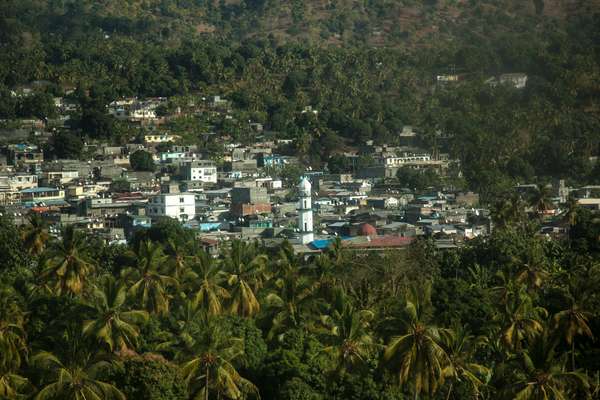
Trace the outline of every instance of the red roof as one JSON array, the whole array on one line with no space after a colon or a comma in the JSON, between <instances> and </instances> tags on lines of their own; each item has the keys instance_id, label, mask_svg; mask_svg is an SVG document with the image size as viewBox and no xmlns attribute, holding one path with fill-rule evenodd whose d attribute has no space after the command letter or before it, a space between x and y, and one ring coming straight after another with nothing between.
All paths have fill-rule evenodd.
<instances>
[{"instance_id":1,"label":"red roof","mask_svg":"<svg viewBox=\"0 0 600 400\"><path fill-rule=\"evenodd\" d=\"M407 237L388 235L378 236L371 237L369 241L363 242L355 242L351 241L343 242L347 247L352 248L389 248L404 247L408 245L415 239L411 237Z\"/></svg>"},{"instance_id":2,"label":"red roof","mask_svg":"<svg viewBox=\"0 0 600 400\"><path fill-rule=\"evenodd\" d=\"M207 238L201 238L198 240L203 243L210 246L215 246L219 244L218 240Z\"/></svg>"},{"instance_id":3,"label":"red roof","mask_svg":"<svg viewBox=\"0 0 600 400\"><path fill-rule=\"evenodd\" d=\"M376 236L377 232L375 228L371 225L367 223L364 223L360 225L359 230L359 235L362 236Z\"/></svg>"}]
</instances>

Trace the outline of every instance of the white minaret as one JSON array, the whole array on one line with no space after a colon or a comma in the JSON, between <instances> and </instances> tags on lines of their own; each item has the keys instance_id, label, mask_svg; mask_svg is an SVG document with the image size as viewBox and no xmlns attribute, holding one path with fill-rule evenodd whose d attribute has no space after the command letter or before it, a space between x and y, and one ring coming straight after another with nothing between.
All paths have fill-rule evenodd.
<instances>
[{"instance_id":1,"label":"white minaret","mask_svg":"<svg viewBox=\"0 0 600 400\"><path fill-rule=\"evenodd\" d=\"M306 177L303 177L298 185L299 197L298 210L298 226L300 233L300 244L308 244L314 240L313 229L313 217L311 201L311 184Z\"/></svg>"}]
</instances>

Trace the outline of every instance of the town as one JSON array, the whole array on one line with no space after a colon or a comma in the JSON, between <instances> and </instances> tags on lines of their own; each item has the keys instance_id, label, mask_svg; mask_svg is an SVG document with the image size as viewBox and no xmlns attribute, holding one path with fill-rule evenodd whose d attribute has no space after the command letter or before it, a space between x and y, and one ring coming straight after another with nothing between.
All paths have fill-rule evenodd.
<instances>
[{"instance_id":1,"label":"town","mask_svg":"<svg viewBox=\"0 0 600 400\"><path fill-rule=\"evenodd\" d=\"M69 131L69 119L80 107L74 96L53 97L55 109L52 119L24 119L4 122L0 180L0 204L5 215L10 216L17 225L28 224L30 214L37 214L47 222L53 235L58 236L66 226L72 225L110 244L127 243L139 229L148 228L159 219L167 217L194 231L197 239L210 254L217 255L220 247L234 239L259 240L267 246L277 246L287 239L298 254L320 253L338 239L344 247L357 250L387 250L404 248L419 236L431 238L438 248L455 248L469 240L488 235L494 227L489 207L480 203L479 194L456 188L440 179L452 173L460 176L460 163L445 154L419 147L418 128L404 125L394 145L376 145L370 140L357 147L341 149L322 170L311 170L294 152L294 139L282 137L252 120L242 123L255 141L251 143L238 143L227 130L200 132L204 147L184 131L196 121L234 120L235 114L230 102L220 96L199 97L175 108L167 98L125 98L112 101L106 109L107 115L127 127L130 136L120 145L100 140L82 144L80 159L65 159L47 155L43 149L54 144L61 132ZM527 209L542 219L540 234L559 238L566 228L563 217L568 199L576 198L579 205L596 210L600 209L599 186L570 188L561 180L548 187L522 184L515 188L525 201L534 200ZM35 95L39 82L13 90L12 96L22 99ZM173 129L177 121L189 121L183 131ZM318 111L308 105L303 112L318 118ZM520 77L511 84L522 89L526 78ZM438 76L437 82L453 81L453 77ZM72 94L75 89L67 87L64 92Z\"/></svg>"}]
</instances>

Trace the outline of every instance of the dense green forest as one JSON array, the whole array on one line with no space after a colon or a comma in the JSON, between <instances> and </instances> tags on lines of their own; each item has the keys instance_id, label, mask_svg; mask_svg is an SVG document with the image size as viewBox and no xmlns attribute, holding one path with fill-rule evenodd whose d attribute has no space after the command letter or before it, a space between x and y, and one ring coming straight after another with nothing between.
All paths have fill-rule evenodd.
<instances>
[{"instance_id":1,"label":"dense green forest","mask_svg":"<svg viewBox=\"0 0 600 400\"><path fill-rule=\"evenodd\" d=\"M131 1L5 0L0 6L0 118L50 115L43 93L33 100L22 101L9 95L7 90L34 80L48 80L54 84L44 90L57 95L65 85L79 87L75 95L83 105L74 131L83 138L119 140L128 131L106 119L104 105L120 96L175 96L173 106L190 94L218 94L232 100L240 121L260 121L279 134L297 139L294 151L319 168L339 151L370 139L394 145L404 124L418 127L421 145L435 152L443 151L458 159L470 188L480 191L485 198L492 198L518 182L546 181L552 178L565 178L577 183L598 183L599 172L595 158L599 154L600 32L599 6L596 1L385 1L222 1L160 0ZM511 72L525 72L529 77L526 89L485 84L488 78ZM237 139L251 141L251 132L232 125L231 120L209 121L222 134L240 130ZM456 72L464 78L459 84L436 86L435 75ZM300 112L308 105L319 111L318 117ZM203 120L194 124L200 130Z\"/></svg>"},{"instance_id":2,"label":"dense green forest","mask_svg":"<svg viewBox=\"0 0 600 400\"><path fill-rule=\"evenodd\" d=\"M570 235L560 242L536 235L539 220L528 218L518 203L496 209L497 228L489 238L474 240L461 249L441 251L425 240L417 240L407 251L355 253L334 242L326 252L306 260L295 255L287 242L272 248L258 242L224 242L217 259L200 249L193 232L168 219L138 233L128 246L108 246L68 227L58 239L50 238L46 225L34 214L27 226L17 227L5 216L0 221L0 398L73 399L265 399L289 400L348 399L600 399L600 350L596 339L600 332L599 293L600 229L599 216L573 204L564 218Z\"/></svg>"}]
</instances>

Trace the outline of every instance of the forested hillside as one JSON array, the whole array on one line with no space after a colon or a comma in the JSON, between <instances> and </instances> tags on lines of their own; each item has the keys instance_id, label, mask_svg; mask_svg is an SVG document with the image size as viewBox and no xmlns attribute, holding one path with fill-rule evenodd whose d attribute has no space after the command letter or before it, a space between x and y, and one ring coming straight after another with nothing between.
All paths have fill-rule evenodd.
<instances>
[{"instance_id":1,"label":"forested hillside","mask_svg":"<svg viewBox=\"0 0 600 400\"><path fill-rule=\"evenodd\" d=\"M0 3L0 100L0 119L34 113L7 94L9 89L34 80L48 80L60 86L46 88L57 95L65 85L78 86L80 102L100 108L118 96L173 96L219 94L233 100L235 109L287 137L296 138L296 152L320 169L336 151L372 139L379 143L394 144L404 124L419 127L421 145L435 152L442 150L459 159L468 184L489 199L517 182L565 178L581 183L599 182L595 158L599 153L600 27L598 1L373 1L174 1L73 1L11 0ZM488 78L516 71L529 75L526 89L487 85ZM460 83L436 86L435 76L452 72L461 75ZM83 123L79 134L90 139L117 139L109 132L98 138ZM316 119L300 112L309 105L320 112ZM82 98L85 89L92 98Z\"/></svg>"}]
</instances>

